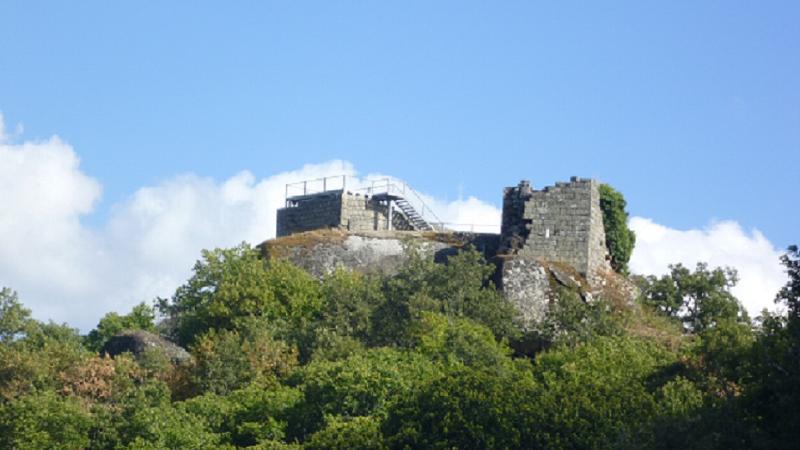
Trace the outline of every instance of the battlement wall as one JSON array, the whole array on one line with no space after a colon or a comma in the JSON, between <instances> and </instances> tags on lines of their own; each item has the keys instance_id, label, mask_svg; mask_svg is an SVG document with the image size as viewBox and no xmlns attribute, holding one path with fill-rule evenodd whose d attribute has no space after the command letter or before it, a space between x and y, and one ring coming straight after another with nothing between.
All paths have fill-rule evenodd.
<instances>
[{"instance_id":1,"label":"battlement wall","mask_svg":"<svg viewBox=\"0 0 800 450\"><path fill-rule=\"evenodd\" d=\"M567 263L585 275L609 269L599 190L599 184L594 180L574 177L568 182L560 182L540 190L533 189L528 181L521 181L518 186L504 189L503 220L501 235L502 248L504 252L522 257Z\"/></svg>"}]
</instances>

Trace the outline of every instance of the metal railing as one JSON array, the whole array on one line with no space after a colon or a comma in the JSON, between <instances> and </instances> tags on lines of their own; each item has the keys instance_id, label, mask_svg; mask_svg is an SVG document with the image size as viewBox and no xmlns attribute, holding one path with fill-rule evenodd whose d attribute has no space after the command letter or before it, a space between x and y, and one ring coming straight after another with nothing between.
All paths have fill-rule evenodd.
<instances>
[{"instance_id":1,"label":"metal railing","mask_svg":"<svg viewBox=\"0 0 800 450\"><path fill-rule=\"evenodd\" d=\"M285 199L288 200L293 197L311 195L331 191L335 191L344 190L347 185L347 175L341 175L339 176L332 176L285 184Z\"/></svg>"},{"instance_id":2,"label":"metal railing","mask_svg":"<svg viewBox=\"0 0 800 450\"><path fill-rule=\"evenodd\" d=\"M437 230L443 231L443 229L437 228L435 224L442 224L443 222L427 204L420 194L403 181L390 178L381 178L379 179L365 180L368 185L354 190L354 192L361 192L369 196L384 194L395 195L404 199L413 207L422 218Z\"/></svg>"},{"instance_id":3,"label":"metal railing","mask_svg":"<svg viewBox=\"0 0 800 450\"><path fill-rule=\"evenodd\" d=\"M494 233L498 231L499 225L444 223L427 204L420 194L403 181L386 177L382 178L362 180L344 175L337 175L285 184L285 199L288 207L292 198L317 194L332 191L347 191L348 186L352 186L351 192L370 196L386 194L401 197L407 201L427 223L437 231L458 231L478 233Z\"/></svg>"}]
</instances>

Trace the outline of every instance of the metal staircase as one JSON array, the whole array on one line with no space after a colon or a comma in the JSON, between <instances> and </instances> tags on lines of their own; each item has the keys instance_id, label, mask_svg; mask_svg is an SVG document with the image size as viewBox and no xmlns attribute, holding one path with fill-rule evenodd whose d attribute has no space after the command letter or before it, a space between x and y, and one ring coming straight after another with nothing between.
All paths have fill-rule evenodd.
<instances>
[{"instance_id":1,"label":"metal staircase","mask_svg":"<svg viewBox=\"0 0 800 450\"><path fill-rule=\"evenodd\" d=\"M371 196L372 200L384 203L388 207L391 217L390 222L393 228L420 231L434 231L442 229L441 222L419 194L404 182L388 178L369 180L369 186L358 189ZM403 218L399 222L397 218Z\"/></svg>"},{"instance_id":2,"label":"metal staircase","mask_svg":"<svg viewBox=\"0 0 800 450\"><path fill-rule=\"evenodd\" d=\"M402 197L399 197L393 201L392 204L397 207L412 228L413 230L426 231L434 231L434 227L424 219L408 201L408 200Z\"/></svg>"},{"instance_id":3,"label":"metal staircase","mask_svg":"<svg viewBox=\"0 0 800 450\"><path fill-rule=\"evenodd\" d=\"M385 207L388 214L387 229L419 231L440 231L445 230L444 224L424 201L423 197L404 182L396 179L384 178L362 180L354 179L344 175L303 181L287 184L285 188L285 208L296 207L302 202L314 197L328 193L332 194L350 192L362 194L371 201L376 202Z\"/></svg>"}]
</instances>

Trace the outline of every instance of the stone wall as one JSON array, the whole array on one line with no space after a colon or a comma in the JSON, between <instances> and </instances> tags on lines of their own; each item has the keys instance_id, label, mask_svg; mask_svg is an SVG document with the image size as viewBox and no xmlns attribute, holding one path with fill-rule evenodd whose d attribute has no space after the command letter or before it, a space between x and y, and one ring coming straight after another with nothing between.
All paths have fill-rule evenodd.
<instances>
[{"instance_id":1,"label":"stone wall","mask_svg":"<svg viewBox=\"0 0 800 450\"><path fill-rule=\"evenodd\" d=\"M329 229L334 228L356 232L387 230L387 223L389 219L387 204L375 201L366 195L356 194L340 191L331 191L300 198L290 199L290 205L277 211L277 237L285 236L295 233L321 229ZM400 212L395 211L392 215L392 229L399 230L410 230L411 226Z\"/></svg>"},{"instance_id":2,"label":"stone wall","mask_svg":"<svg viewBox=\"0 0 800 450\"><path fill-rule=\"evenodd\" d=\"M573 177L570 182L559 182L554 186L538 190L533 189L527 181L522 181L518 186L504 189L502 237L502 248L505 253L518 255L525 258L564 262L586 275L609 269L601 209L599 205L599 194L598 183L594 180Z\"/></svg>"},{"instance_id":3,"label":"stone wall","mask_svg":"<svg viewBox=\"0 0 800 450\"><path fill-rule=\"evenodd\" d=\"M285 236L295 233L318 229L339 228L342 221L342 191L330 191L297 200L293 206L282 208L277 211L276 233L278 237Z\"/></svg>"},{"instance_id":4,"label":"stone wall","mask_svg":"<svg viewBox=\"0 0 800 450\"><path fill-rule=\"evenodd\" d=\"M342 201L341 228L350 231L370 231L387 230L388 214L388 208L386 204L382 204L373 200L370 197L357 194L348 193L343 194ZM392 218L392 229L408 229L407 223L402 215L395 213Z\"/></svg>"}]
</instances>

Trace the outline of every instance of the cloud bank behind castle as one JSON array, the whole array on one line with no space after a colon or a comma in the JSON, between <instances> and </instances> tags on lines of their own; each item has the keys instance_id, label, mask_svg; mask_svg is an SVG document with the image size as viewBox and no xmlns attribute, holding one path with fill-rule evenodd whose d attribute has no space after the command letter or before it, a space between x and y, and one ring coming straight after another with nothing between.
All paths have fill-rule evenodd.
<instances>
[{"instance_id":1,"label":"cloud bank behind castle","mask_svg":"<svg viewBox=\"0 0 800 450\"><path fill-rule=\"evenodd\" d=\"M13 142L7 134L0 115L0 256L0 285L17 289L23 302L38 319L64 321L87 332L108 311L126 312L136 303L170 295L187 277L201 249L234 245L242 241L257 243L275 235L275 210L283 205L285 183L333 175L357 176L357 169L347 161L329 161L259 179L245 170L223 181L191 174L179 175L153 186L143 186L125 200L112 206L110 218L101 226L89 227L80 221L91 214L101 200L102 182L81 170L78 154L72 147L55 136L45 140ZM778 261L780 253L759 231L746 231L733 221L717 222L696 230L675 230L635 216L630 222L638 237L630 267L637 273L664 273L669 263L681 262L692 266L698 261L737 267L741 280L735 292L753 315L765 307L773 307L772 298L786 278ZM477 226L478 231L499 231L501 211L491 203L471 197L449 202L427 196L426 200L444 222ZM507 180L511 186L520 180Z\"/></svg>"}]
</instances>

